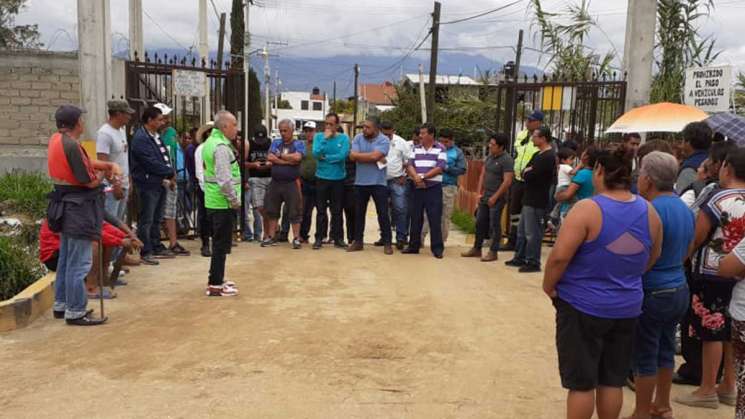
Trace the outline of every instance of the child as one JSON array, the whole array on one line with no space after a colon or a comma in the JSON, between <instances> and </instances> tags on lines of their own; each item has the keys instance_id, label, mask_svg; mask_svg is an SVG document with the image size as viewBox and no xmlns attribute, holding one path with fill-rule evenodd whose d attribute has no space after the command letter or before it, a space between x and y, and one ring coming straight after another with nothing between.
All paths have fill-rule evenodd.
<instances>
[{"instance_id":1,"label":"child","mask_svg":"<svg viewBox=\"0 0 745 419\"><path fill-rule=\"evenodd\" d=\"M558 180L556 190L557 193L567 189L571 182L574 173L574 169L573 165L575 160L576 153L573 149L564 147L558 151L558 157L560 164L558 170ZM559 226L561 218L566 214L573 202L559 202L554 207L550 215L550 223L556 228Z\"/></svg>"}]
</instances>

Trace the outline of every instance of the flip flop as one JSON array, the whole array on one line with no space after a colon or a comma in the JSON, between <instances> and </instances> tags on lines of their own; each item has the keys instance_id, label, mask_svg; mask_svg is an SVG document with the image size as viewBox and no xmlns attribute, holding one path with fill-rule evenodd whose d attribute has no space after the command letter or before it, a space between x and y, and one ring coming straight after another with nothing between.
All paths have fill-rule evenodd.
<instances>
[{"instance_id":1,"label":"flip flop","mask_svg":"<svg viewBox=\"0 0 745 419\"><path fill-rule=\"evenodd\" d=\"M103 288L103 299L107 300L108 299L112 299L116 298L116 294L111 291L111 290L107 288ZM100 292L96 292L92 293L88 292L88 298L91 299L99 299L102 297L101 296Z\"/></svg>"},{"instance_id":2,"label":"flip flop","mask_svg":"<svg viewBox=\"0 0 745 419\"><path fill-rule=\"evenodd\" d=\"M651 419L674 419L673 412L672 408L661 409L655 408L657 407L652 406L651 411L650 410Z\"/></svg>"}]
</instances>

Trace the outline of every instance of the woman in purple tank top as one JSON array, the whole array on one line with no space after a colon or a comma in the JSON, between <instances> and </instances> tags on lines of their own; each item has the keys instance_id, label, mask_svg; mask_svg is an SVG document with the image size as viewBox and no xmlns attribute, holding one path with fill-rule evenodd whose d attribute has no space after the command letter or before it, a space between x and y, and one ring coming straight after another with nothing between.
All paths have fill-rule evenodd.
<instances>
[{"instance_id":1,"label":"woman in purple tank top","mask_svg":"<svg viewBox=\"0 0 745 419\"><path fill-rule=\"evenodd\" d=\"M568 213L546 265L543 288L552 299L556 310L556 340L562 386L568 390L567 417L578 418L592 418L596 401L599 418L615 418L619 416L622 404L622 389L628 375L636 319L640 315L643 298L642 276L655 262L661 251L662 229L659 217L652 205L630 192L632 180L631 156L623 148L614 152L604 151L599 153L593 173L593 182L596 193L594 197L579 201Z\"/></svg>"}]
</instances>

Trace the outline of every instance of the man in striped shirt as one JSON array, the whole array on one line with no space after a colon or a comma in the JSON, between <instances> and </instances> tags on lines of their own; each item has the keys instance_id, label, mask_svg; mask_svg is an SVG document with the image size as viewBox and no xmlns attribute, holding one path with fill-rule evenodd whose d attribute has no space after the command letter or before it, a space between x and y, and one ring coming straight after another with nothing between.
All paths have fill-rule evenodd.
<instances>
[{"instance_id":1,"label":"man in striped shirt","mask_svg":"<svg viewBox=\"0 0 745 419\"><path fill-rule=\"evenodd\" d=\"M424 214L426 212L431 233L430 238L432 254L437 258L442 258L444 250L441 222L443 207L442 182L442 174L447 165L446 148L435 141L436 130L433 124L424 124L419 131L420 143L414 147L413 158L408 161L407 173L413 182L411 193L410 213L412 218L409 246L401 252L409 255L419 253Z\"/></svg>"}]
</instances>

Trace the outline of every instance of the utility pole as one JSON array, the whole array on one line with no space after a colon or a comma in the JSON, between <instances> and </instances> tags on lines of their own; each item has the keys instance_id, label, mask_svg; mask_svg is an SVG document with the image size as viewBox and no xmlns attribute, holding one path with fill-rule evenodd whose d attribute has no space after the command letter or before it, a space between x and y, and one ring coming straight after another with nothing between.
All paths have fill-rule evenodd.
<instances>
[{"instance_id":1,"label":"utility pole","mask_svg":"<svg viewBox=\"0 0 745 419\"><path fill-rule=\"evenodd\" d=\"M272 124L270 102L270 78L269 56L268 45L265 45L263 49L262 54L264 58L264 77L265 99L265 124L267 131L271 136Z\"/></svg>"},{"instance_id":2,"label":"utility pole","mask_svg":"<svg viewBox=\"0 0 745 419\"><path fill-rule=\"evenodd\" d=\"M428 121L434 122L433 116L435 103L436 83L438 51L440 16L441 6L440 2L435 1L434 6L434 10L432 15L433 23L431 30L431 37L432 35L431 46L430 71L429 76L429 94L427 108Z\"/></svg>"},{"instance_id":3,"label":"utility pole","mask_svg":"<svg viewBox=\"0 0 745 419\"><path fill-rule=\"evenodd\" d=\"M111 62L111 31L110 4L109 0L97 1L77 0L77 8L78 38L80 42L79 49L80 95L82 107L87 110L86 121L86 128L82 140L88 140L95 139L96 128L106 121L106 101L111 99L112 89Z\"/></svg>"},{"instance_id":4,"label":"utility pole","mask_svg":"<svg viewBox=\"0 0 745 419\"><path fill-rule=\"evenodd\" d=\"M419 90L421 113L421 119L423 124L427 122L427 112L426 97L424 81L423 70L423 65L419 63Z\"/></svg>"},{"instance_id":5,"label":"utility pole","mask_svg":"<svg viewBox=\"0 0 745 419\"><path fill-rule=\"evenodd\" d=\"M198 15L199 43L198 48L200 57L205 63L209 63L209 50L208 41L207 0L199 0ZM204 124L211 120L210 97L210 89L209 78L205 77L204 89L205 95L202 99L201 123Z\"/></svg>"},{"instance_id":6,"label":"utility pole","mask_svg":"<svg viewBox=\"0 0 745 419\"><path fill-rule=\"evenodd\" d=\"M275 70L275 86L274 105L275 113L277 113L277 111L279 103L279 99L280 89L281 82L279 78L279 74L278 70Z\"/></svg>"},{"instance_id":7,"label":"utility pole","mask_svg":"<svg viewBox=\"0 0 745 419\"><path fill-rule=\"evenodd\" d=\"M352 136L356 135L358 112L358 84L360 68L358 64L355 64L354 69L354 96L353 119Z\"/></svg>"},{"instance_id":8,"label":"utility pole","mask_svg":"<svg viewBox=\"0 0 745 419\"><path fill-rule=\"evenodd\" d=\"M224 43L226 19L226 13L221 13L220 18L220 23L218 37L218 47L217 64L217 68L220 73L223 71L223 59ZM215 86L216 106L218 110L224 109L222 102L222 78L218 76L215 79Z\"/></svg>"},{"instance_id":9,"label":"utility pole","mask_svg":"<svg viewBox=\"0 0 745 419\"><path fill-rule=\"evenodd\" d=\"M628 0L627 19L623 63L623 68L627 78L627 87L625 109L629 110L649 103L652 82L653 56L656 28L657 0Z\"/></svg>"},{"instance_id":10,"label":"utility pole","mask_svg":"<svg viewBox=\"0 0 745 419\"><path fill-rule=\"evenodd\" d=\"M336 80L334 80L333 82L333 86L332 105L332 110L335 112L337 112L336 107L336 84Z\"/></svg>"},{"instance_id":11,"label":"utility pole","mask_svg":"<svg viewBox=\"0 0 745 419\"><path fill-rule=\"evenodd\" d=\"M129 0L129 56L130 60L134 60L135 51L140 58L144 57L144 47L143 24L142 0Z\"/></svg>"},{"instance_id":12,"label":"utility pole","mask_svg":"<svg viewBox=\"0 0 745 419\"><path fill-rule=\"evenodd\" d=\"M244 100L243 121L244 119L243 129L245 138L249 138L253 133L248 132L249 124L249 93L250 71L250 42L249 19L249 13L251 0L246 0L244 4L244 43L243 58L244 80Z\"/></svg>"},{"instance_id":13,"label":"utility pole","mask_svg":"<svg viewBox=\"0 0 745 419\"><path fill-rule=\"evenodd\" d=\"M517 103L517 94L520 71L520 65L523 42L523 30L521 29L518 36L518 43L516 51L516 55L513 78L514 76L513 88L511 92L511 97L510 104L511 108L509 114L511 115L510 138L514 139L516 135ZM510 153L512 150L512 146L510 146ZM509 144L513 144L512 140Z\"/></svg>"}]
</instances>

